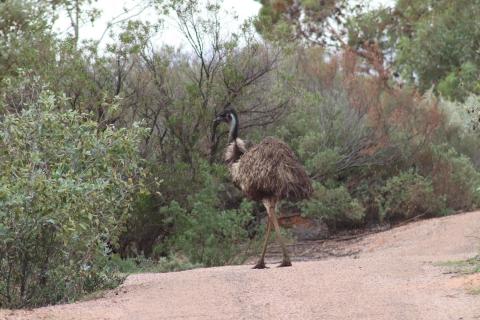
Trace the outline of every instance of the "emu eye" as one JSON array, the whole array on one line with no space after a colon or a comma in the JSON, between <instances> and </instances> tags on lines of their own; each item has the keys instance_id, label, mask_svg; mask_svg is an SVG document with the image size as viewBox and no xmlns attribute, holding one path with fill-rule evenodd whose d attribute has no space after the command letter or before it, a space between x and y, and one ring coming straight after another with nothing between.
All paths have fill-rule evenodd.
<instances>
[{"instance_id":1,"label":"emu eye","mask_svg":"<svg viewBox=\"0 0 480 320\"><path fill-rule=\"evenodd\" d=\"M227 114L227 117L226 117L229 122L232 118L231 114Z\"/></svg>"}]
</instances>

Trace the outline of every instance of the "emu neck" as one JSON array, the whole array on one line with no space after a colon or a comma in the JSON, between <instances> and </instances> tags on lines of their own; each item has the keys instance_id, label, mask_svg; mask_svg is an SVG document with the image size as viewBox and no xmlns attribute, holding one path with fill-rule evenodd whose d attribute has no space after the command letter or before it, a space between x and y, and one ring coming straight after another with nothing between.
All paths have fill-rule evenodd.
<instances>
[{"instance_id":1,"label":"emu neck","mask_svg":"<svg viewBox=\"0 0 480 320\"><path fill-rule=\"evenodd\" d=\"M231 112L231 119L229 123L230 127L228 139L228 145L226 149L225 158L226 163L231 166L240 159L241 156L246 152L245 143L240 139L238 139L238 131L239 123L238 118L235 112Z\"/></svg>"},{"instance_id":2,"label":"emu neck","mask_svg":"<svg viewBox=\"0 0 480 320\"><path fill-rule=\"evenodd\" d=\"M232 114L232 119L230 123L229 137L228 140L229 143L234 142L238 136L238 120L235 114Z\"/></svg>"}]
</instances>

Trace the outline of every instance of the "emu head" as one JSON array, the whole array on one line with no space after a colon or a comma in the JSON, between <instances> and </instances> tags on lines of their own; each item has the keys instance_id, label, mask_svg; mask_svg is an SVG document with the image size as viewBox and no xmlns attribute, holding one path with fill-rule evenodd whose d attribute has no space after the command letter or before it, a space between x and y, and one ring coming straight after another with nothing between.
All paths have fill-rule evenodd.
<instances>
[{"instance_id":1,"label":"emu head","mask_svg":"<svg viewBox=\"0 0 480 320\"><path fill-rule=\"evenodd\" d=\"M230 128L229 133L229 142L233 141L237 138L238 134L238 128L239 124L238 117L234 109L226 109L222 111L222 112L218 114L214 120L214 132L218 124L223 122L228 124Z\"/></svg>"},{"instance_id":2,"label":"emu head","mask_svg":"<svg viewBox=\"0 0 480 320\"><path fill-rule=\"evenodd\" d=\"M216 123L224 122L229 124L233 121L238 120L237 114L236 114L235 110L231 109L226 109L217 115L214 121Z\"/></svg>"}]
</instances>

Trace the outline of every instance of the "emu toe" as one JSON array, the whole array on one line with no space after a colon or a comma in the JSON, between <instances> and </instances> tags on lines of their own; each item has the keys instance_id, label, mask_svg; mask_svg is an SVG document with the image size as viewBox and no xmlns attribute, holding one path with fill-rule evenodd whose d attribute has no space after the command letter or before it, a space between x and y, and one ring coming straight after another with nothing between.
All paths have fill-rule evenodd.
<instances>
[{"instance_id":1,"label":"emu toe","mask_svg":"<svg viewBox=\"0 0 480 320\"><path fill-rule=\"evenodd\" d=\"M267 268L264 261L262 260L258 262L257 263L252 269L263 269Z\"/></svg>"},{"instance_id":2,"label":"emu toe","mask_svg":"<svg viewBox=\"0 0 480 320\"><path fill-rule=\"evenodd\" d=\"M280 267L287 267L292 266L291 262L288 260L283 260L281 264L277 266Z\"/></svg>"}]
</instances>

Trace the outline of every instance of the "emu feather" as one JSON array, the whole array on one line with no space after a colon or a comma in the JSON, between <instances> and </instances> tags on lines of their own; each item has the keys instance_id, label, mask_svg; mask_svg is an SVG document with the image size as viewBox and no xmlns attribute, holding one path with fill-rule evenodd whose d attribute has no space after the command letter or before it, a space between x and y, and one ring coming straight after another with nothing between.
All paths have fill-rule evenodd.
<instances>
[{"instance_id":1,"label":"emu feather","mask_svg":"<svg viewBox=\"0 0 480 320\"><path fill-rule=\"evenodd\" d=\"M237 138L234 142L230 143L226 150L225 159L229 167L232 178L235 184L240 187L247 197L253 200L260 201L267 198L284 199L295 201L307 198L313 193L313 189L310 180L303 167L298 161L295 155L285 142L271 137L268 137L250 149L246 150L242 140Z\"/></svg>"}]
</instances>

